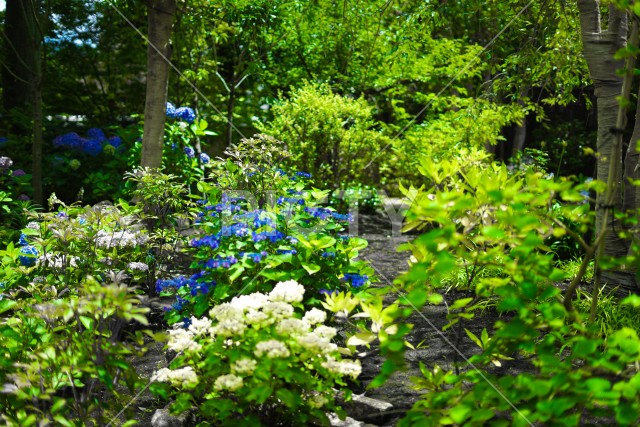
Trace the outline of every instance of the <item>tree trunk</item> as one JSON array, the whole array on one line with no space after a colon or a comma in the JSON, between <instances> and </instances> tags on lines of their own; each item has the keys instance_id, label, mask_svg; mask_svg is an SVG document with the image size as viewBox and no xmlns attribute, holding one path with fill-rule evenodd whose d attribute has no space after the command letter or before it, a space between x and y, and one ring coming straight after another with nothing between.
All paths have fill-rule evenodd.
<instances>
[{"instance_id":1,"label":"tree trunk","mask_svg":"<svg viewBox=\"0 0 640 427\"><path fill-rule=\"evenodd\" d=\"M526 140L527 122L526 116L519 125L515 129L513 143L512 157L518 156L518 153L522 152L524 148Z\"/></svg>"},{"instance_id":2,"label":"tree trunk","mask_svg":"<svg viewBox=\"0 0 640 427\"><path fill-rule=\"evenodd\" d=\"M146 95L144 117L144 126L141 159L141 166L157 169L162 166L162 157L169 71L169 59L171 54L170 41L173 19L176 9L176 0L150 0L148 7L148 38Z\"/></svg>"},{"instance_id":3,"label":"tree trunk","mask_svg":"<svg viewBox=\"0 0 640 427\"><path fill-rule=\"evenodd\" d=\"M612 177L615 191L612 206L605 206L605 194L598 194L596 200L596 236L606 229L603 255L623 258L628 253L628 244L617 235L621 230L621 225L613 213L621 210L623 206L621 186L622 180L622 150L616 147L618 134L623 130L617 128L617 118L619 107L617 98L622 92L623 78L615 72L624 67L624 61L614 59L615 52L626 46L628 25L626 12L620 10L613 5L609 6L609 21L607 30L601 30L599 4L596 0L578 0L583 48L584 54L595 89L598 122L597 143L597 180L608 183L610 173L616 174ZM625 287L635 287L633 275L604 271L602 277L604 282L619 284ZM604 215L607 210L611 211L606 224L604 224ZM611 170L612 158L616 163Z\"/></svg>"},{"instance_id":4,"label":"tree trunk","mask_svg":"<svg viewBox=\"0 0 640 427\"><path fill-rule=\"evenodd\" d=\"M34 49L35 44L32 38L36 28L34 3L30 1L16 0L7 0L6 5L4 35L5 66L2 67L3 107L7 113L16 112L16 117L29 116L32 75L35 68L36 53ZM30 134L30 124L13 119L11 120L14 133L26 136Z\"/></svg>"}]
</instances>

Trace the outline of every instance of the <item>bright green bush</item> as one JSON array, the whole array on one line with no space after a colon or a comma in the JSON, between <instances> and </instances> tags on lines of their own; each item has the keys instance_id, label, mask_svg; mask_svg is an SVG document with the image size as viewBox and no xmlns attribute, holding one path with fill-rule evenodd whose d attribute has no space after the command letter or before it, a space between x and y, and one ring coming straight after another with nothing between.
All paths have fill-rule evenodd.
<instances>
[{"instance_id":1,"label":"bright green bush","mask_svg":"<svg viewBox=\"0 0 640 427\"><path fill-rule=\"evenodd\" d=\"M290 161L294 168L312 173L318 184L337 189L344 182L355 181L367 184L376 181L380 159L376 157L387 140L382 134L372 116L372 109L363 98L355 99L335 94L328 85L306 83L299 88L293 89L288 98L273 106L272 110L273 118L265 125L261 125L261 131L283 141L291 155Z\"/></svg>"},{"instance_id":2,"label":"bright green bush","mask_svg":"<svg viewBox=\"0 0 640 427\"><path fill-rule=\"evenodd\" d=\"M447 279L464 267L469 295L448 305L448 323L445 328L462 327L490 303L500 313L507 314L479 336L467 334L480 348L480 353L468 358L476 369L444 370L438 366L421 366L423 376L414 379L416 388L425 392L400 425L521 425L555 423L576 425L589 416L606 417L621 425L637 423L640 406L640 374L636 368L640 360L640 340L635 330L619 326L605 336L569 304L572 294L562 295L555 283L567 278L567 273L557 268L553 253L545 243L549 237L571 236L587 250L589 244L580 239L592 225L593 217L582 191L601 187L600 183L576 184L566 179L555 179L533 169L510 171L505 165L423 160L420 171L431 185L418 193L410 210L408 227L428 230L403 248L412 252L413 262L409 271L396 280L408 294L398 302L418 309L426 303L439 304L443 299L437 291ZM491 367L513 358L529 361L532 371L516 374L496 375ZM381 345L388 355L388 364L400 361L402 332ZM393 370L387 366L374 384L379 384ZM637 257L631 256L624 260L627 266L638 265ZM637 297L628 303L638 305ZM482 274L492 270L499 274Z\"/></svg>"}]
</instances>

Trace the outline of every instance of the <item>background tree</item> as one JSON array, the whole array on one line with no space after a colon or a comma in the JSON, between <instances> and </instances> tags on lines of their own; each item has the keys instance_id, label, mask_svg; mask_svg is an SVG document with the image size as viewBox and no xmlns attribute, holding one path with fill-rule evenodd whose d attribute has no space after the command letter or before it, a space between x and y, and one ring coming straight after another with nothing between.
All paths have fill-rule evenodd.
<instances>
[{"instance_id":1,"label":"background tree","mask_svg":"<svg viewBox=\"0 0 640 427\"><path fill-rule=\"evenodd\" d=\"M148 7L148 35L146 96L144 118L144 127L141 160L141 167L160 168L162 164L162 156L166 110L169 69L168 61L171 56L170 38L176 6L176 0L150 0Z\"/></svg>"}]
</instances>

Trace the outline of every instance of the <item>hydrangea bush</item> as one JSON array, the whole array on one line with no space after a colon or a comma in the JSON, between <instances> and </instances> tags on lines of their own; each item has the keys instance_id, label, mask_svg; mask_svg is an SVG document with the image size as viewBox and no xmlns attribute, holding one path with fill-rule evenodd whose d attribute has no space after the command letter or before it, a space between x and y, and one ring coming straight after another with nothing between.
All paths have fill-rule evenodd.
<instances>
[{"instance_id":1,"label":"hydrangea bush","mask_svg":"<svg viewBox=\"0 0 640 427\"><path fill-rule=\"evenodd\" d=\"M162 295L175 294L178 298L168 319L173 323L190 314L201 315L213 305L236 295L256 291L269 292L276 282L284 280L297 280L309 290L305 302L316 304L323 293L340 290L365 291L373 275L369 264L356 259L359 251L367 245L364 239L343 234L351 217L318 205L311 190L305 190L300 175L290 174L295 180L289 180L291 188L273 195L274 204L263 209L251 209L252 202L243 197L230 197L224 192L217 203L202 201L197 223L202 232L191 240L190 244L194 259L192 266L196 271L192 276L158 280L155 290Z\"/></svg>"},{"instance_id":2,"label":"hydrangea bush","mask_svg":"<svg viewBox=\"0 0 640 427\"><path fill-rule=\"evenodd\" d=\"M169 332L168 348L179 353L168 368L159 369L154 375L153 391L161 396L176 398L171 408L178 413L194 408L200 420L222 425L308 425L316 422L328 424L327 411L341 412L334 400L338 390L346 386L348 380L355 380L361 372L360 362L342 358L343 353L350 353L332 342L337 333L336 329L324 325L327 313L316 308L305 311L303 304L305 287L293 280L277 283L269 293L254 293L235 297L229 302L213 306L208 315L200 319L192 317ZM344 388L346 397L351 393Z\"/></svg>"}]
</instances>

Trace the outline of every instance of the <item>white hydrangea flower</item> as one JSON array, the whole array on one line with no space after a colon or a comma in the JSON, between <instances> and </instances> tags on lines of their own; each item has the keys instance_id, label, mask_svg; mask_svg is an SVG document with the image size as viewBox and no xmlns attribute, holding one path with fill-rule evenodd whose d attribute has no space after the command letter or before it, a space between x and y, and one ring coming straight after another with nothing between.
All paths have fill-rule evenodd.
<instances>
[{"instance_id":1,"label":"white hydrangea flower","mask_svg":"<svg viewBox=\"0 0 640 427\"><path fill-rule=\"evenodd\" d=\"M247 358L242 358L233 363L231 367L231 371L234 372L247 375L251 375L254 371L257 365L257 361Z\"/></svg>"},{"instance_id":2,"label":"white hydrangea flower","mask_svg":"<svg viewBox=\"0 0 640 427\"><path fill-rule=\"evenodd\" d=\"M329 339L329 340L333 338L337 335L337 331L335 328L324 325L320 325L316 327L316 329L312 332L316 335L323 338Z\"/></svg>"},{"instance_id":3,"label":"white hydrangea flower","mask_svg":"<svg viewBox=\"0 0 640 427\"><path fill-rule=\"evenodd\" d=\"M288 318L280 321L276 327L277 332L282 335L300 335L308 333L309 328L309 324L302 320L295 318Z\"/></svg>"},{"instance_id":4,"label":"white hydrangea flower","mask_svg":"<svg viewBox=\"0 0 640 427\"><path fill-rule=\"evenodd\" d=\"M135 247L143 244L147 242L148 238L146 235L128 230L125 230L109 232L105 230L99 230L96 236L96 245L103 248L126 247Z\"/></svg>"},{"instance_id":5,"label":"white hydrangea flower","mask_svg":"<svg viewBox=\"0 0 640 427\"><path fill-rule=\"evenodd\" d=\"M163 368L153 374L152 379L159 382L168 382L175 386L190 387L194 387L198 382L198 377L192 367L189 366L174 370Z\"/></svg>"},{"instance_id":6,"label":"white hydrangea flower","mask_svg":"<svg viewBox=\"0 0 640 427\"><path fill-rule=\"evenodd\" d=\"M143 271L149 271L149 267L146 263L138 262L131 262L127 264L127 267L132 270Z\"/></svg>"},{"instance_id":7,"label":"white hydrangea flower","mask_svg":"<svg viewBox=\"0 0 640 427\"><path fill-rule=\"evenodd\" d=\"M303 320L312 325L325 322L326 320L326 312L317 308L313 308L304 314Z\"/></svg>"},{"instance_id":8,"label":"white hydrangea flower","mask_svg":"<svg viewBox=\"0 0 640 427\"><path fill-rule=\"evenodd\" d=\"M271 302L266 304L263 308L263 312L271 317L277 319L290 318L294 312L294 308L289 304L285 302Z\"/></svg>"},{"instance_id":9,"label":"white hydrangea flower","mask_svg":"<svg viewBox=\"0 0 640 427\"><path fill-rule=\"evenodd\" d=\"M256 346L254 353L257 357L261 357L265 355L269 358L279 358L277 357L285 358L290 356L290 353L288 349L285 344L277 340L269 340L267 341L259 342Z\"/></svg>"},{"instance_id":10,"label":"white hydrangea flower","mask_svg":"<svg viewBox=\"0 0 640 427\"><path fill-rule=\"evenodd\" d=\"M297 338L298 345L299 344L306 349L318 353L329 353L337 350L337 345L331 342L327 339L319 336L313 333L309 333Z\"/></svg>"},{"instance_id":11,"label":"white hydrangea flower","mask_svg":"<svg viewBox=\"0 0 640 427\"><path fill-rule=\"evenodd\" d=\"M260 311L255 310L251 310L245 315L246 323L252 325L259 326L263 326L267 324L272 323L273 319L271 319L264 313Z\"/></svg>"},{"instance_id":12,"label":"white hydrangea flower","mask_svg":"<svg viewBox=\"0 0 640 427\"><path fill-rule=\"evenodd\" d=\"M67 267L67 265L71 267L77 267L78 265L79 258L74 256L67 256L66 259L64 255L60 253L52 253L50 252L45 255L39 257L36 262L38 266L42 266L55 269L61 269ZM69 264L65 264L65 260L67 263Z\"/></svg>"},{"instance_id":13,"label":"white hydrangea flower","mask_svg":"<svg viewBox=\"0 0 640 427\"><path fill-rule=\"evenodd\" d=\"M269 298L273 301L279 301L291 303L296 302L302 302L305 291L304 287L298 283L294 280L288 280L290 281L281 282L277 283L273 290L269 294Z\"/></svg>"},{"instance_id":14,"label":"white hydrangea flower","mask_svg":"<svg viewBox=\"0 0 640 427\"><path fill-rule=\"evenodd\" d=\"M327 356L326 361L322 363L322 367L323 367L332 373L342 376L350 376L355 379L360 375L361 371L361 366L359 361L343 360L339 361L334 358L330 356Z\"/></svg>"},{"instance_id":15,"label":"white hydrangea flower","mask_svg":"<svg viewBox=\"0 0 640 427\"><path fill-rule=\"evenodd\" d=\"M192 333L193 335L198 336L212 333L212 322L210 318L204 317L202 319L198 319L192 316L191 319L191 323L188 328L188 331Z\"/></svg>"},{"instance_id":16,"label":"white hydrangea flower","mask_svg":"<svg viewBox=\"0 0 640 427\"><path fill-rule=\"evenodd\" d=\"M237 321L242 322L244 318L244 310L228 303L223 303L212 308L209 313L211 318L219 321L228 320L233 320Z\"/></svg>"},{"instance_id":17,"label":"white hydrangea flower","mask_svg":"<svg viewBox=\"0 0 640 427\"><path fill-rule=\"evenodd\" d=\"M234 391L238 389L243 386L243 381L242 377L239 377L233 374L228 374L219 377L215 380L214 387L215 390L219 391L223 390Z\"/></svg>"},{"instance_id":18,"label":"white hydrangea flower","mask_svg":"<svg viewBox=\"0 0 640 427\"><path fill-rule=\"evenodd\" d=\"M192 333L184 329L169 330L169 335L168 348L177 352L180 352L188 350L194 351L198 351L201 349L201 345L195 341Z\"/></svg>"},{"instance_id":19,"label":"white hydrangea flower","mask_svg":"<svg viewBox=\"0 0 640 427\"><path fill-rule=\"evenodd\" d=\"M264 294L256 292L248 295L242 295L234 297L231 301L230 304L234 307L241 310L259 309L267 303L269 302L269 297Z\"/></svg>"},{"instance_id":20,"label":"white hydrangea flower","mask_svg":"<svg viewBox=\"0 0 640 427\"><path fill-rule=\"evenodd\" d=\"M221 321L217 325L212 328L212 335L218 335L224 337L231 337L243 334L246 329L246 325L242 322L235 319L225 319Z\"/></svg>"}]
</instances>

